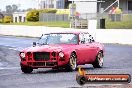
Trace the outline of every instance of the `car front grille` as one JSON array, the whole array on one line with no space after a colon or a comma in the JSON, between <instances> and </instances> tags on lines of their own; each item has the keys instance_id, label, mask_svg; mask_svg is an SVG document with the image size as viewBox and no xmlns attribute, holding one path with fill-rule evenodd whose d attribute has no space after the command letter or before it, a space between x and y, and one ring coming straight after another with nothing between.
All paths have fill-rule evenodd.
<instances>
[{"instance_id":1,"label":"car front grille","mask_svg":"<svg viewBox=\"0 0 132 88\"><path fill-rule=\"evenodd\" d=\"M34 61L33 66L53 66L57 65L57 62L35 62Z\"/></svg>"},{"instance_id":2,"label":"car front grille","mask_svg":"<svg viewBox=\"0 0 132 88\"><path fill-rule=\"evenodd\" d=\"M50 52L34 52L34 60L38 61L49 60L50 60Z\"/></svg>"}]
</instances>

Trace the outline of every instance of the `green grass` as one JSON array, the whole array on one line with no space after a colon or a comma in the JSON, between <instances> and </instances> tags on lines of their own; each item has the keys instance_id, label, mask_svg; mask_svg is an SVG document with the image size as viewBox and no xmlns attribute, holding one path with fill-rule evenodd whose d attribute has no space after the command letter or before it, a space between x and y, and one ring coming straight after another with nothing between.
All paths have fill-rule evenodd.
<instances>
[{"instance_id":1,"label":"green grass","mask_svg":"<svg viewBox=\"0 0 132 88\"><path fill-rule=\"evenodd\" d=\"M132 29L132 20L128 21L124 21L118 22L106 21L106 29Z\"/></svg>"},{"instance_id":2,"label":"green grass","mask_svg":"<svg viewBox=\"0 0 132 88\"><path fill-rule=\"evenodd\" d=\"M70 22L26 22L22 23L3 23L1 24L10 25L20 25L33 26L45 26L52 27L56 27L69 28L70 26Z\"/></svg>"},{"instance_id":3,"label":"green grass","mask_svg":"<svg viewBox=\"0 0 132 88\"><path fill-rule=\"evenodd\" d=\"M10 25L20 25L33 26L42 26L55 27L69 28L70 27L70 23L68 22L26 22L22 23L3 23L1 24ZM122 21L118 22L114 22L109 20L106 20L105 24L106 22L106 29L132 29L132 20ZM99 21L97 26L98 26L99 29Z\"/></svg>"}]
</instances>

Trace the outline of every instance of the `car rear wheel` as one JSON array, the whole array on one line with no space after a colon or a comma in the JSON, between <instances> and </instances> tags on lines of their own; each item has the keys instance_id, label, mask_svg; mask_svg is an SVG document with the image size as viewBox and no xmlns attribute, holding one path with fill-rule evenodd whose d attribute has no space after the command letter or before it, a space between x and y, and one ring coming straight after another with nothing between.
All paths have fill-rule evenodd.
<instances>
[{"instance_id":1,"label":"car rear wheel","mask_svg":"<svg viewBox=\"0 0 132 88\"><path fill-rule=\"evenodd\" d=\"M102 68L103 66L103 53L101 52L99 52L96 57L96 59L94 63L93 62L93 67L96 68Z\"/></svg>"},{"instance_id":2,"label":"car rear wheel","mask_svg":"<svg viewBox=\"0 0 132 88\"><path fill-rule=\"evenodd\" d=\"M21 68L22 72L27 73L31 73L33 70L33 68L27 66L21 65Z\"/></svg>"},{"instance_id":3,"label":"car rear wheel","mask_svg":"<svg viewBox=\"0 0 132 88\"><path fill-rule=\"evenodd\" d=\"M76 70L77 66L77 57L75 53L71 53L69 61L66 67L66 68L68 71L72 71Z\"/></svg>"}]
</instances>

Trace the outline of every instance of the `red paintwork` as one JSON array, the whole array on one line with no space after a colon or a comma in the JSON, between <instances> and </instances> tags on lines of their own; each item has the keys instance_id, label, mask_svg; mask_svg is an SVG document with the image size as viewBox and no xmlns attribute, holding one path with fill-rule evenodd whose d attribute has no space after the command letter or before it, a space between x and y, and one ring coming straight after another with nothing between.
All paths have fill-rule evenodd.
<instances>
[{"instance_id":1,"label":"red paintwork","mask_svg":"<svg viewBox=\"0 0 132 88\"><path fill-rule=\"evenodd\" d=\"M85 64L90 64L94 62L96 58L97 53L101 50L104 52L104 46L101 44L97 42L95 42L87 44L79 44L79 41L78 44L58 44L50 45L46 45L31 47L25 49L21 52L28 53L26 52L31 52L30 59L31 57L32 59L29 61L28 58L29 58L26 54L25 60L26 58L26 61L21 61L20 63L24 65L33 67L34 68L39 68L54 67L66 65L68 63L70 56L70 55L72 52L76 52L77 58L77 63L78 65ZM59 60L60 58L57 54L56 58L58 59L54 60L51 60L51 59L47 61L36 61L34 60L33 57L32 53L35 52L56 52L58 54L60 51L64 53L64 57L63 57L65 61L61 61ZM51 62L56 62L57 64L53 66L38 66L28 65L27 62ZM69 33L77 34L79 37L80 32L71 32ZM50 53L50 57L52 57L52 56ZM21 56L20 58L22 59Z\"/></svg>"}]
</instances>

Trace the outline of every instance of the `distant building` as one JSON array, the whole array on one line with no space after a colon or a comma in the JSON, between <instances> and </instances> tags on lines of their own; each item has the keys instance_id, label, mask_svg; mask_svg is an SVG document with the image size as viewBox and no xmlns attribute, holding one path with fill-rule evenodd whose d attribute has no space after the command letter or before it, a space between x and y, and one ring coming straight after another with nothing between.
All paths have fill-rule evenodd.
<instances>
[{"instance_id":1,"label":"distant building","mask_svg":"<svg viewBox=\"0 0 132 88\"><path fill-rule=\"evenodd\" d=\"M76 11L82 14L83 13L96 13L97 11L97 0L68 0L70 1L74 1L74 2L76 5Z\"/></svg>"},{"instance_id":2,"label":"distant building","mask_svg":"<svg viewBox=\"0 0 132 88\"><path fill-rule=\"evenodd\" d=\"M26 16L27 12L17 12L13 13L13 22L26 22Z\"/></svg>"},{"instance_id":3,"label":"distant building","mask_svg":"<svg viewBox=\"0 0 132 88\"><path fill-rule=\"evenodd\" d=\"M71 3L71 1L65 0L40 0L39 5L39 9L46 9L50 8L59 9L63 9L68 7L69 3Z\"/></svg>"},{"instance_id":4,"label":"distant building","mask_svg":"<svg viewBox=\"0 0 132 88\"><path fill-rule=\"evenodd\" d=\"M128 12L132 13L132 0L119 0L119 8L121 8L124 13L130 13ZM101 2L101 6L104 10L106 8L116 0L102 0L106 2L102 3ZM99 12L99 3L97 3L97 12ZM117 7L117 3L116 3L112 6ZM111 9L113 8L111 6L111 8L107 10L107 12ZM99 1L101 0L97 0Z\"/></svg>"},{"instance_id":5,"label":"distant building","mask_svg":"<svg viewBox=\"0 0 132 88\"><path fill-rule=\"evenodd\" d=\"M77 12L84 13L95 13L99 12L99 5L100 3L98 2L102 0L68 0L70 1L74 1L75 5L76 3L76 8ZM124 12L129 12L127 13L131 12L132 14L132 0L119 0L119 6L123 11ZM103 0L101 1L106 1L101 3L101 8L104 9L105 9L114 2L117 0ZM116 2L113 6L117 7L117 3ZM111 7L107 10L105 11L107 12L113 7Z\"/></svg>"}]
</instances>

